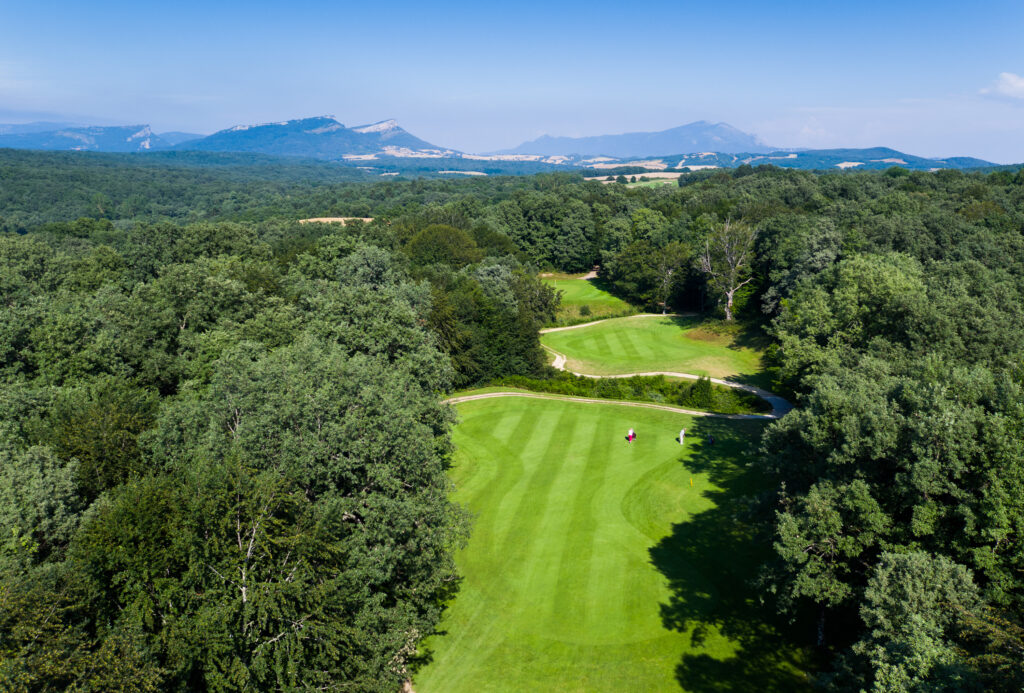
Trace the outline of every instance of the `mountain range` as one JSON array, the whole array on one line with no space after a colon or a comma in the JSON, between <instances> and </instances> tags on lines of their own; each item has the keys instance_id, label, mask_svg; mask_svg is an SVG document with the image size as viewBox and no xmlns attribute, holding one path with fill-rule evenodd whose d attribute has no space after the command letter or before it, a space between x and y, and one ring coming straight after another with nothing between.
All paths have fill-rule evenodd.
<instances>
[{"instance_id":1,"label":"mountain range","mask_svg":"<svg viewBox=\"0 0 1024 693\"><path fill-rule=\"evenodd\" d=\"M622 134L581 137L554 137L546 135L513 148L498 153L507 154L578 155L583 156L636 157L663 155L668 152L705 152L738 153L766 152L771 150L754 136L725 123L711 123L707 121L697 121L685 125L657 132L635 132Z\"/></svg>"},{"instance_id":2,"label":"mountain range","mask_svg":"<svg viewBox=\"0 0 1024 693\"><path fill-rule=\"evenodd\" d=\"M154 133L148 125L118 126L83 126L60 122L47 122L0 126L0 148L117 152L180 151L244 153L316 159L347 163L389 175L402 171L415 175L435 173L448 174L514 173L563 168L582 169L599 173L622 168L640 171L678 171L766 164L803 169L875 169L896 166L920 170L943 168L981 168L995 165L969 156L930 160L886 148L813 150L777 150L766 146L754 136L724 123L697 122L657 132L642 132L574 138L544 136L511 149L491 154L468 154L434 145L407 132L392 119L349 128L329 115L256 125L240 125L205 136L181 132Z\"/></svg>"},{"instance_id":3,"label":"mountain range","mask_svg":"<svg viewBox=\"0 0 1024 693\"><path fill-rule=\"evenodd\" d=\"M152 132L148 125L112 126L75 126L59 123L30 123L17 125L0 125L0 147L29 149L120 152L134 152L168 148L170 144Z\"/></svg>"},{"instance_id":4,"label":"mountain range","mask_svg":"<svg viewBox=\"0 0 1024 693\"><path fill-rule=\"evenodd\" d=\"M457 153L433 145L412 135L390 120L349 128L328 115L259 125L239 125L207 136L180 132L154 133L148 125L118 126L77 126L67 123L35 123L12 125L0 125L0 147L26 149L131 152L174 149L196 151L247 152L286 156L326 159L357 158L368 155L414 156L428 152L436 156Z\"/></svg>"},{"instance_id":5,"label":"mountain range","mask_svg":"<svg viewBox=\"0 0 1024 693\"><path fill-rule=\"evenodd\" d=\"M415 137L390 120L349 128L328 115L260 125L241 125L215 133L209 136L177 144L175 148L202 151L256 152L266 154L326 159L358 158L376 154L396 156L414 156L421 153L458 154L452 150L446 150Z\"/></svg>"}]
</instances>

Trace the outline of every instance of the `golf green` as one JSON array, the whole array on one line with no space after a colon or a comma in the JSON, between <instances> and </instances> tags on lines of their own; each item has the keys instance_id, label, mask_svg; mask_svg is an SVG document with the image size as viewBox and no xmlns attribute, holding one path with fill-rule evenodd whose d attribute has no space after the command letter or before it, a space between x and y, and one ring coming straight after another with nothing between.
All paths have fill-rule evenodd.
<instances>
[{"instance_id":1,"label":"golf green","mask_svg":"<svg viewBox=\"0 0 1024 693\"><path fill-rule=\"evenodd\" d=\"M562 293L561 302L555 321L561 325L588 319L599 319L604 317L628 315L638 312L634 307L601 288L600 280L576 278L571 279L551 278L543 281ZM585 316L581 311L586 305L590 310Z\"/></svg>"},{"instance_id":2,"label":"golf green","mask_svg":"<svg viewBox=\"0 0 1024 693\"><path fill-rule=\"evenodd\" d=\"M471 539L456 557L463 581L438 630L420 649L426 663L413 677L416 693L499 691L652 691L705 689L713 678L718 690L764 689L766 682L786 691L803 686L797 657L771 627L760 620L747 584L761 555L737 521L739 496L752 489L746 462L763 423L688 416L624 405L504 398L472 401L457 405L461 420L453 434L457 449L451 472L457 500L475 516ZM683 447L675 439L683 426L688 431ZM632 426L638 439L628 444L624 437Z\"/></svg>"},{"instance_id":3,"label":"golf green","mask_svg":"<svg viewBox=\"0 0 1024 693\"><path fill-rule=\"evenodd\" d=\"M734 335L713 333L703 328L699 318L671 316L638 316L606 320L597 324L541 334L542 343L567 357L566 370L597 375L661 371L680 372L719 378L738 377L753 379L763 370L759 350L741 344Z\"/></svg>"}]
</instances>

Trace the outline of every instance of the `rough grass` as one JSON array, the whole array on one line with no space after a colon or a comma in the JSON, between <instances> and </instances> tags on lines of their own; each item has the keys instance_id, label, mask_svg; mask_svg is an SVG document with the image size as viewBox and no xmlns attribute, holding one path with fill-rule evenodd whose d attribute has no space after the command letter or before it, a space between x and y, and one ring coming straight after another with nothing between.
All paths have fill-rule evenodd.
<instances>
[{"instance_id":1,"label":"rough grass","mask_svg":"<svg viewBox=\"0 0 1024 693\"><path fill-rule=\"evenodd\" d=\"M663 371L680 372L735 380L767 386L767 378L763 372L761 353L752 342L748 344L743 334L718 329L714 323L706 327L699 317L643 316L609 320L596 325L541 335L542 343L567 357L566 370L597 375Z\"/></svg>"},{"instance_id":2,"label":"rough grass","mask_svg":"<svg viewBox=\"0 0 1024 693\"><path fill-rule=\"evenodd\" d=\"M465 581L442 621L441 633L426 640L421 649L423 665L413 678L416 692L541 691L799 690L805 686L801 656L760 610L748 585L758 562L771 548L754 544L751 532L737 520L742 497L761 484L746 465L762 423L700 418L625 406L511 398L473 401L457 405L461 420L453 434L458 449L451 470L456 499L476 515L472 538L456 557ZM681 426L688 430L685 447L675 439ZM631 426L639 437L632 445L623 439ZM713 433L714 446L703 440Z\"/></svg>"},{"instance_id":3,"label":"rough grass","mask_svg":"<svg viewBox=\"0 0 1024 693\"><path fill-rule=\"evenodd\" d=\"M562 301L554 325L562 326L582 323L605 318L631 315L640 312L634 307L603 289L601 280L595 279L586 280L577 278L544 278L545 282L562 292Z\"/></svg>"}]
</instances>

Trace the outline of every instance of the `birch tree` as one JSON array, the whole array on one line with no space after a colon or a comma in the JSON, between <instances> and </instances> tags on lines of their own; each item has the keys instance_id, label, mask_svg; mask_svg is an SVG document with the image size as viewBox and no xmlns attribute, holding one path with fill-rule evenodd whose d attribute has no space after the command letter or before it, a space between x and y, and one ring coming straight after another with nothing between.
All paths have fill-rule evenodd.
<instances>
[{"instance_id":1,"label":"birch tree","mask_svg":"<svg viewBox=\"0 0 1024 693\"><path fill-rule=\"evenodd\" d=\"M709 284L713 291L721 295L719 303L724 299L724 308L727 321L732 321L734 299L737 291L752 280L750 273L750 265L753 259L753 250L758 230L746 224L727 221L723 225L714 227L705 242L705 248L700 258L700 269L707 275Z\"/></svg>"}]
</instances>

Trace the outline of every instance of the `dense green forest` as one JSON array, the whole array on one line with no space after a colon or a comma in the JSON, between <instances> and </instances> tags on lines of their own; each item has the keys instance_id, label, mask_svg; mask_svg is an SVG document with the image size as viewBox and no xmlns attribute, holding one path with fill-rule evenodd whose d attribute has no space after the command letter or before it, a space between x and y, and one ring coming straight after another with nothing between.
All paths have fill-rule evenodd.
<instances>
[{"instance_id":1,"label":"dense green forest","mask_svg":"<svg viewBox=\"0 0 1024 693\"><path fill-rule=\"evenodd\" d=\"M773 490L750 500L748 513L776 554L759 575L765 607L787 614L821 653L820 684L843 691L1022 690L1024 676L1024 172L855 172L819 174L763 167L685 175L677 186L631 188L560 174L463 180L352 180L321 165L165 160L143 166L130 158L1 152L0 162L0 683L5 690L398 690L418 641L432 630L459 581L452 558L470 523L448 499L451 410L440 403L444 392L509 377L550 378L536 330L553 318L559 299L535 277L538 270L586 271L596 264L617 294L642 308L695 310L736 320L769 337L772 377L798 408L767 428L756 463L771 480ZM309 216L373 216L374 222L349 226L296 223Z\"/></svg>"}]
</instances>

